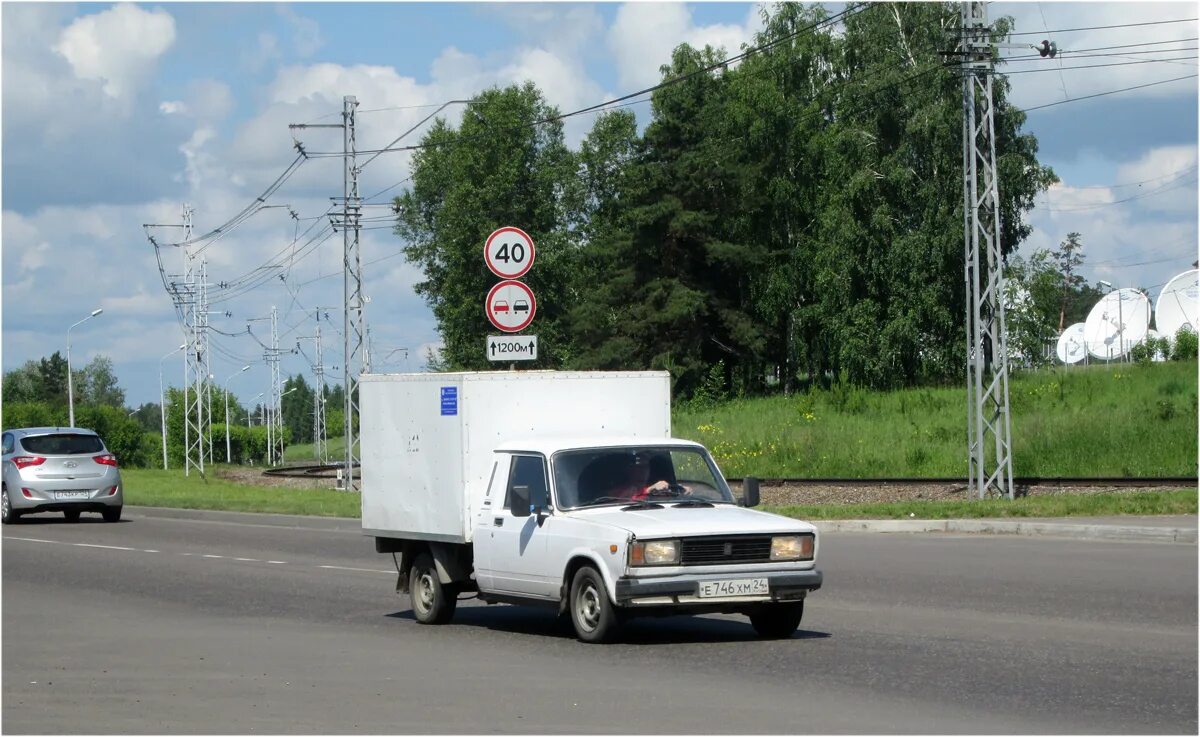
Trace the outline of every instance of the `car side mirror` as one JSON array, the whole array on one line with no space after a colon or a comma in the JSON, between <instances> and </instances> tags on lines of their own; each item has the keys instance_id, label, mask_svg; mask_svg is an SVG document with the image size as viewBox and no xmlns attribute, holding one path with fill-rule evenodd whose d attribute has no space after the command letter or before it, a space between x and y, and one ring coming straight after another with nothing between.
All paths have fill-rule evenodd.
<instances>
[{"instance_id":1,"label":"car side mirror","mask_svg":"<svg viewBox=\"0 0 1200 737\"><path fill-rule=\"evenodd\" d=\"M742 482L743 500L743 506L748 507L754 507L758 506L760 499L759 479L755 477L745 477Z\"/></svg>"},{"instance_id":2,"label":"car side mirror","mask_svg":"<svg viewBox=\"0 0 1200 737\"><path fill-rule=\"evenodd\" d=\"M511 487L510 502L510 509L513 516L522 518L530 516L530 489L528 485L520 485Z\"/></svg>"}]
</instances>

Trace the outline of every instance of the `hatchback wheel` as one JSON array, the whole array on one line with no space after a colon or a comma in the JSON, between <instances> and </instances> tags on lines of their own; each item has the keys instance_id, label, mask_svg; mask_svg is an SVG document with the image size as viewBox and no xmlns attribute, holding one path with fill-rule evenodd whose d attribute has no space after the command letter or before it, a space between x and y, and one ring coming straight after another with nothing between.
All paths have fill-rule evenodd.
<instances>
[{"instance_id":1,"label":"hatchback wheel","mask_svg":"<svg viewBox=\"0 0 1200 737\"><path fill-rule=\"evenodd\" d=\"M64 516L67 522L76 522L80 519L81 513L79 510L64 510Z\"/></svg>"},{"instance_id":2,"label":"hatchback wheel","mask_svg":"<svg viewBox=\"0 0 1200 737\"><path fill-rule=\"evenodd\" d=\"M20 513L15 511L12 507L6 487L0 493L0 523L7 525L15 523L20 518Z\"/></svg>"},{"instance_id":3,"label":"hatchback wheel","mask_svg":"<svg viewBox=\"0 0 1200 737\"><path fill-rule=\"evenodd\" d=\"M102 511L102 515L105 522L115 523L119 521L121 517L122 509L121 505L114 507L107 507ZM77 512L75 516L79 516Z\"/></svg>"}]
</instances>

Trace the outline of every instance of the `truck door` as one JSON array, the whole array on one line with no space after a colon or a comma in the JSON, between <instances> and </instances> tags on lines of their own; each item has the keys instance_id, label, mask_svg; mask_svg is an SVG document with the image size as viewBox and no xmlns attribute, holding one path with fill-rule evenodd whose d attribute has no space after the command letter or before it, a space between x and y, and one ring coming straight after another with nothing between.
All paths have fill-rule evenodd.
<instances>
[{"instance_id":1,"label":"truck door","mask_svg":"<svg viewBox=\"0 0 1200 737\"><path fill-rule=\"evenodd\" d=\"M545 528L553 517L542 516L540 525L538 513L523 517L515 517L510 509L511 489L515 486L529 486L531 500L535 507L544 508L549 506L549 497L546 459L542 455L528 454L513 454L501 509L494 510L489 540L493 590L538 597L557 596L556 586L549 583L547 573L553 567L547 559L547 533Z\"/></svg>"},{"instance_id":2,"label":"truck door","mask_svg":"<svg viewBox=\"0 0 1200 737\"><path fill-rule=\"evenodd\" d=\"M493 580L494 573L493 560L495 520L500 519L500 511L508 485L511 456L505 453L496 453L494 463L485 497L482 502L473 533L473 562L477 583L481 589L486 591L494 589Z\"/></svg>"}]
</instances>

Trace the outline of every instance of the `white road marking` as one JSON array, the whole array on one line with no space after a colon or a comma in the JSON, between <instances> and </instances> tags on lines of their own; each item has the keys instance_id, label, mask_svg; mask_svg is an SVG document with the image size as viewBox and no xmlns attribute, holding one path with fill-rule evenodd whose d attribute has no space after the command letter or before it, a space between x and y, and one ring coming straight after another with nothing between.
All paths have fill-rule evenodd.
<instances>
[{"instance_id":1,"label":"white road marking","mask_svg":"<svg viewBox=\"0 0 1200 737\"><path fill-rule=\"evenodd\" d=\"M391 574L395 571L372 569L359 568L325 565L321 565L317 568L336 570L380 573Z\"/></svg>"},{"instance_id":2,"label":"white road marking","mask_svg":"<svg viewBox=\"0 0 1200 737\"><path fill-rule=\"evenodd\" d=\"M286 561L272 560L266 561L270 564L286 564Z\"/></svg>"},{"instance_id":3,"label":"white road marking","mask_svg":"<svg viewBox=\"0 0 1200 737\"><path fill-rule=\"evenodd\" d=\"M161 551L149 549L145 549L141 551L143 552L150 553L157 553Z\"/></svg>"},{"instance_id":4,"label":"white road marking","mask_svg":"<svg viewBox=\"0 0 1200 737\"><path fill-rule=\"evenodd\" d=\"M28 541L34 542L53 543L59 543L60 541L47 540L41 539L29 538L4 535L3 538L6 539Z\"/></svg>"},{"instance_id":5,"label":"white road marking","mask_svg":"<svg viewBox=\"0 0 1200 737\"><path fill-rule=\"evenodd\" d=\"M202 557L209 558L214 558L218 559L220 558L224 558L225 556L209 554L202 554Z\"/></svg>"},{"instance_id":6,"label":"white road marking","mask_svg":"<svg viewBox=\"0 0 1200 737\"><path fill-rule=\"evenodd\" d=\"M108 549L137 552L138 549L127 547L92 544L80 543L66 543L74 546L95 548Z\"/></svg>"},{"instance_id":7,"label":"white road marking","mask_svg":"<svg viewBox=\"0 0 1200 737\"><path fill-rule=\"evenodd\" d=\"M249 562L261 562L260 560L251 558L236 557L232 559L236 561Z\"/></svg>"}]
</instances>

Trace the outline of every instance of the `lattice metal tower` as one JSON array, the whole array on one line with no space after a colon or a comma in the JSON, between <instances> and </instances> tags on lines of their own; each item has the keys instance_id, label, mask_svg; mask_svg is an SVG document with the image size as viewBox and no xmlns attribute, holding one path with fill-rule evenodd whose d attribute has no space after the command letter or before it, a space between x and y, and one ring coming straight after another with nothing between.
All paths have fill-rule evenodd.
<instances>
[{"instance_id":1,"label":"lattice metal tower","mask_svg":"<svg viewBox=\"0 0 1200 737\"><path fill-rule=\"evenodd\" d=\"M343 205L340 223L343 232L344 272L344 360L343 365L345 394L344 405L345 460L344 477L346 490L358 490L355 474L359 459L359 441L355 420L359 411L357 396L359 374L370 369L365 357L364 336L365 332L364 297L362 291L362 263L359 245L361 204L359 193L355 132L355 113L358 103L354 96L345 96L343 114L344 152L344 186Z\"/></svg>"},{"instance_id":2,"label":"lattice metal tower","mask_svg":"<svg viewBox=\"0 0 1200 737\"><path fill-rule=\"evenodd\" d=\"M177 292L184 307L187 338L184 396L185 424L185 475L190 475L190 469L195 468L203 475L207 443L208 427L206 420L205 386L208 373L206 342L207 309L205 288L206 268L202 259L198 268L194 257L185 246L183 250L184 270L181 283L177 283ZM190 242L193 230L192 217L194 210L186 203L183 208L184 243Z\"/></svg>"},{"instance_id":3,"label":"lattice metal tower","mask_svg":"<svg viewBox=\"0 0 1200 737\"><path fill-rule=\"evenodd\" d=\"M277 308L272 305L271 318L271 348L267 351L266 358L271 374L271 383L268 416L269 463L274 466L282 462L284 446L283 437L283 425L281 407L282 385L280 366L278 319Z\"/></svg>"},{"instance_id":4,"label":"lattice metal tower","mask_svg":"<svg viewBox=\"0 0 1200 737\"><path fill-rule=\"evenodd\" d=\"M1007 340L1003 287L1000 212L996 162L993 93L993 49L985 2L963 3L960 53L962 58L963 88L964 246L966 302L969 479L974 496L1013 496Z\"/></svg>"}]
</instances>

